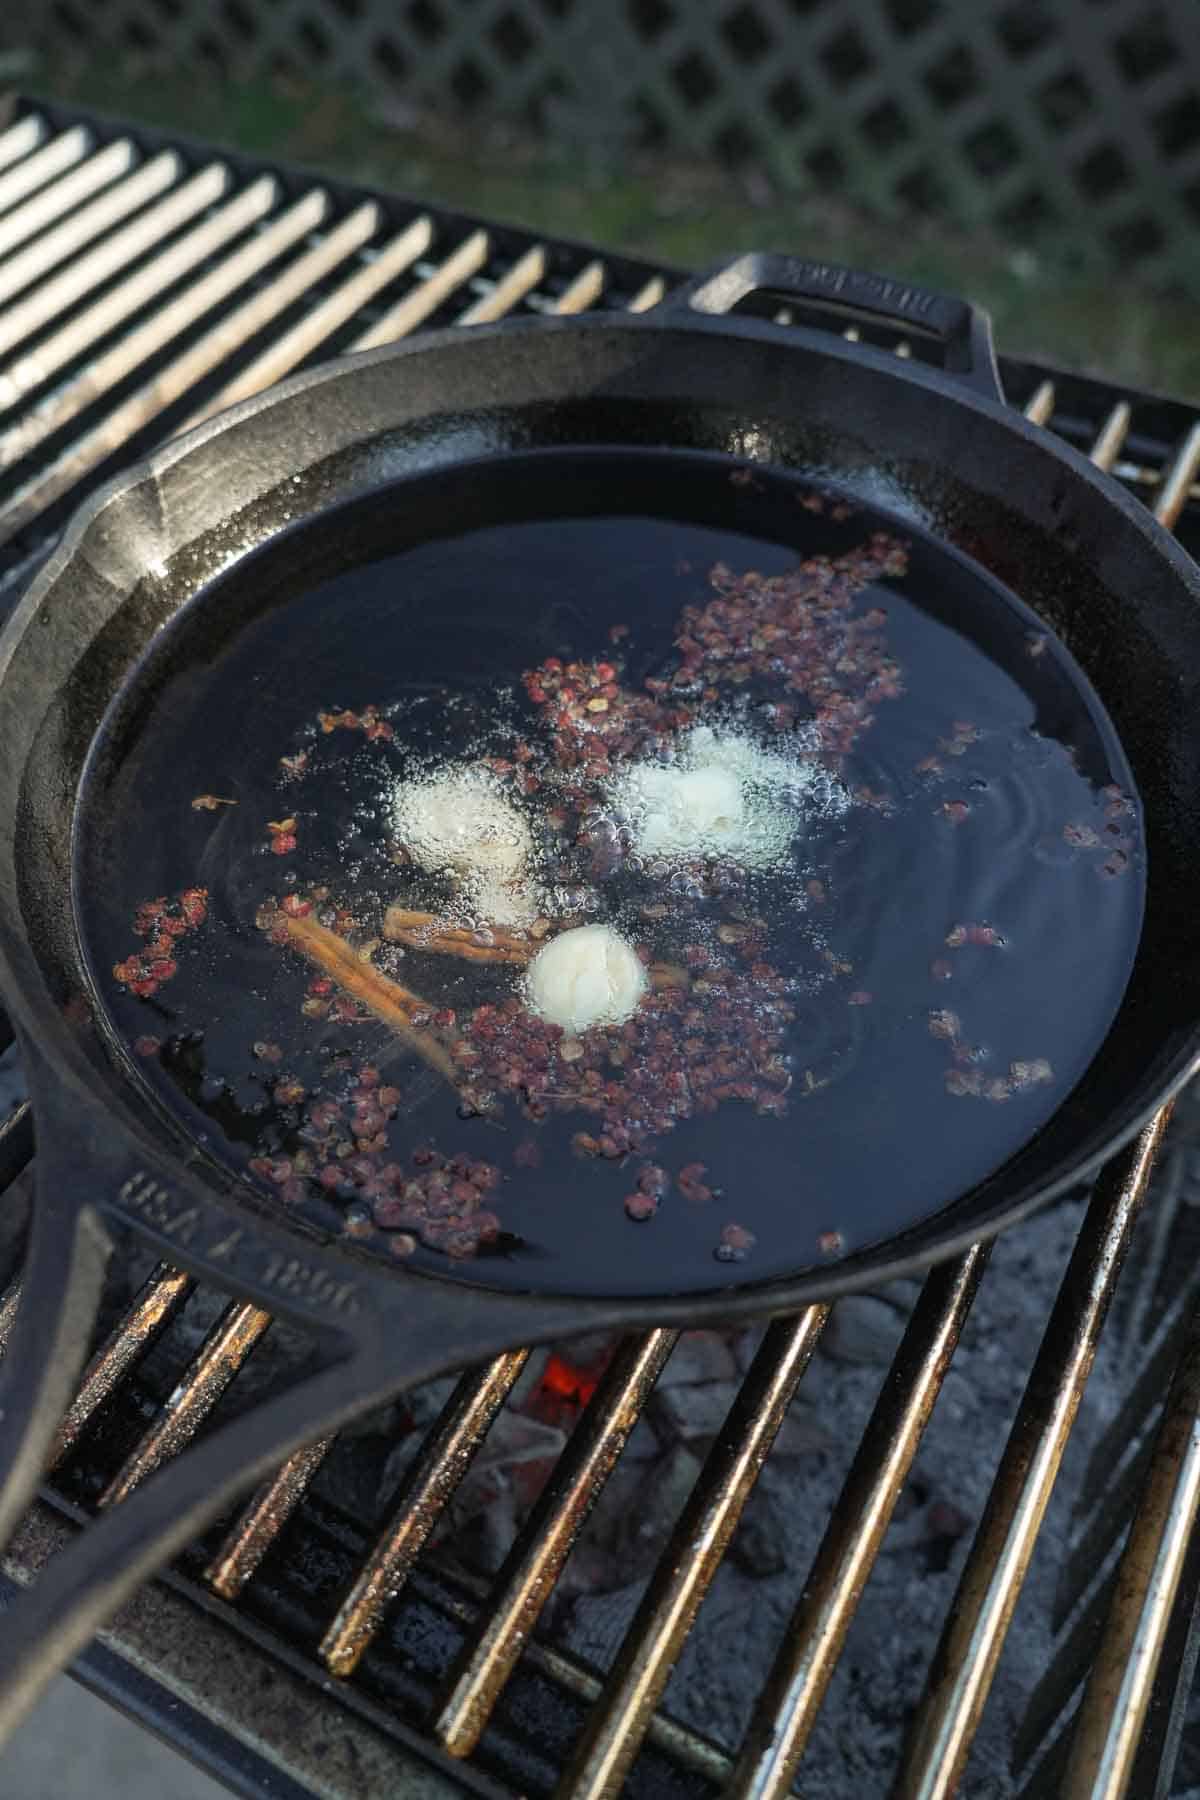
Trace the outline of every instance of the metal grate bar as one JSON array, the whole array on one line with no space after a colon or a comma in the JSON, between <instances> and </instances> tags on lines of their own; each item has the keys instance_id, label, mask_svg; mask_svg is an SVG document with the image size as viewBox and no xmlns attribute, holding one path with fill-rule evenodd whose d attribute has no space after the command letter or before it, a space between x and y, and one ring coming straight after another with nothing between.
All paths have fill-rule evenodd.
<instances>
[{"instance_id":1,"label":"metal grate bar","mask_svg":"<svg viewBox=\"0 0 1200 1800\"><path fill-rule=\"evenodd\" d=\"M119 441L161 412L315 285L364 246L378 228L380 213L374 202L368 202L350 214L278 275L233 311L131 397L100 429L107 450L115 449ZM274 254L291 247L309 229L309 219L288 214L288 230ZM303 209L318 198L315 194L299 204Z\"/></svg>"},{"instance_id":2,"label":"metal grate bar","mask_svg":"<svg viewBox=\"0 0 1200 1800\"><path fill-rule=\"evenodd\" d=\"M191 415L179 429L187 430L238 401L249 397L282 378L299 364L396 276L402 273L427 251L433 239L433 223L424 214L318 305L292 329L273 341L267 349L228 383L208 402Z\"/></svg>"},{"instance_id":3,"label":"metal grate bar","mask_svg":"<svg viewBox=\"0 0 1200 1800\"><path fill-rule=\"evenodd\" d=\"M1058 1791L1069 1745L1069 1731L1053 1734L1069 1703L1078 1693L1092 1662L1113 1596L1115 1570L1109 1571L1079 1610L1064 1641L1057 1646L1051 1662L1032 1690L1013 1739L1011 1764L1014 1774L1040 1756L1032 1777L1021 1793L1020 1800L1033 1800L1039 1793L1043 1800L1061 1800ZM1048 1742L1051 1750L1041 1755Z\"/></svg>"},{"instance_id":4,"label":"metal grate bar","mask_svg":"<svg viewBox=\"0 0 1200 1800\"><path fill-rule=\"evenodd\" d=\"M1118 1569L1113 1603L1076 1720L1061 1800L1118 1800L1127 1793L1186 1553L1200 1507L1200 1331L1194 1330L1171 1386L1149 1474Z\"/></svg>"},{"instance_id":5,"label":"metal grate bar","mask_svg":"<svg viewBox=\"0 0 1200 1800\"><path fill-rule=\"evenodd\" d=\"M73 1402L61 1422L50 1453L48 1468L54 1469L73 1446L97 1410L159 1338L185 1304L195 1285L193 1278L182 1271L162 1263L154 1271L113 1332L89 1363Z\"/></svg>"},{"instance_id":6,"label":"metal grate bar","mask_svg":"<svg viewBox=\"0 0 1200 1800\"><path fill-rule=\"evenodd\" d=\"M534 1628L578 1534L607 1481L680 1334L659 1329L627 1341L613 1359L511 1551L451 1681L434 1728L452 1755L464 1757L474 1749L500 1694Z\"/></svg>"},{"instance_id":7,"label":"metal grate bar","mask_svg":"<svg viewBox=\"0 0 1200 1800\"><path fill-rule=\"evenodd\" d=\"M1132 1345L1144 1346L1153 1334L1150 1318L1155 1296L1161 1283L1181 1206L1186 1174L1186 1151L1179 1145L1164 1157L1152 1220L1143 1248L1138 1280L1125 1326L1126 1341ZM1174 1311L1177 1326L1182 1314L1190 1315L1190 1304L1180 1306L1178 1294L1166 1316ZM1165 1378L1155 1400L1161 1400L1167 1384Z\"/></svg>"},{"instance_id":8,"label":"metal grate bar","mask_svg":"<svg viewBox=\"0 0 1200 1800\"><path fill-rule=\"evenodd\" d=\"M518 259L504 277L466 308L457 321L460 325L469 325L499 319L507 313L539 284L546 272L546 254L542 245L536 243Z\"/></svg>"},{"instance_id":9,"label":"metal grate bar","mask_svg":"<svg viewBox=\"0 0 1200 1800\"><path fill-rule=\"evenodd\" d=\"M277 198L277 183L265 176L197 226L169 250L83 312L29 354L0 373L0 408L12 408L168 287L265 216ZM94 361L82 372L0 437L0 466L9 467L123 379L174 336L194 322L292 241L287 231L259 236Z\"/></svg>"},{"instance_id":10,"label":"metal grate bar","mask_svg":"<svg viewBox=\"0 0 1200 1800\"><path fill-rule=\"evenodd\" d=\"M955 1792L984 1706L1092 1363L1101 1329L1171 1110L1168 1105L1102 1173L1067 1268L941 1639L897 1787L897 1800L949 1800Z\"/></svg>"},{"instance_id":11,"label":"metal grate bar","mask_svg":"<svg viewBox=\"0 0 1200 1800\"><path fill-rule=\"evenodd\" d=\"M1139 1346L1139 1368L1134 1382L1123 1399L1120 1407L1097 1440L1081 1479L1084 1493L1099 1491L1139 1436L1155 1407L1160 1404L1179 1356L1179 1308L1173 1305L1160 1324L1159 1331L1150 1343ZM1063 1587L1078 1591L1086 1572L1069 1562L1063 1575ZM1095 1553L1089 1557L1089 1568L1096 1569Z\"/></svg>"},{"instance_id":12,"label":"metal grate bar","mask_svg":"<svg viewBox=\"0 0 1200 1800\"><path fill-rule=\"evenodd\" d=\"M158 196L178 178L183 163L173 151L160 153L126 179L120 181L20 254L8 257L0 271L0 303L4 303L69 258L74 258L84 246L117 224L145 202ZM50 289L44 289L32 303L30 330L47 323L65 302L54 305L45 298ZM12 337L0 336L0 349L6 349L24 333Z\"/></svg>"},{"instance_id":13,"label":"metal grate bar","mask_svg":"<svg viewBox=\"0 0 1200 1800\"><path fill-rule=\"evenodd\" d=\"M1024 410L1025 416L1038 425L1046 426L1053 413L1056 399L1055 385L1048 380L1043 380L1027 402Z\"/></svg>"},{"instance_id":14,"label":"metal grate bar","mask_svg":"<svg viewBox=\"0 0 1200 1800\"><path fill-rule=\"evenodd\" d=\"M499 1356L480 1369L465 1373L432 1429L419 1458L396 1499L391 1520L340 1605L319 1646L319 1656L334 1675L350 1676L383 1622L387 1608L399 1592L416 1557L458 1485L530 1354L521 1348Z\"/></svg>"},{"instance_id":15,"label":"metal grate bar","mask_svg":"<svg viewBox=\"0 0 1200 1800\"><path fill-rule=\"evenodd\" d=\"M136 161L136 151L130 139L118 140L88 159L71 173L47 187L0 219L0 256L6 255L96 193L98 189L127 173Z\"/></svg>"},{"instance_id":16,"label":"metal grate bar","mask_svg":"<svg viewBox=\"0 0 1200 1800\"><path fill-rule=\"evenodd\" d=\"M1101 1498L1063 1571L1058 1606L1068 1597L1077 1598L1088 1589L1123 1536L1133 1508L1133 1496L1142 1487L1153 1456L1153 1438L1146 1436L1108 1477L1101 1492ZM1162 1384L1167 1385L1178 1360L1178 1344L1174 1342L1162 1368Z\"/></svg>"},{"instance_id":17,"label":"metal grate bar","mask_svg":"<svg viewBox=\"0 0 1200 1800\"><path fill-rule=\"evenodd\" d=\"M36 114L30 114L0 134L0 170L7 168L13 163L28 155L46 140L47 131L44 121Z\"/></svg>"},{"instance_id":18,"label":"metal grate bar","mask_svg":"<svg viewBox=\"0 0 1200 1800\"><path fill-rule=\"evenodd\" d=\"M1161 1462L1174 1374L1199 1340L1194 1288L1182 1296L1164 1325L1159 1344L1137 1379L1143 1402L1136 1415L1125 1405L1126 1431L1114 1432L1115 1420L1096 1447L1080 1488L1085 1495L1100 1487L1099 1504L1058 1585L1056 1626L1073 1613L1070 1627L1028 1700L1014 1744L1014 1767L1036 1756L1092 1668L1106 1627L1151 1601L1158 1576L1154 1560L1140 1556L1132 1566L1108 1555L1135 1513L1138 1493L1146 1499L1152 1467ZM1173 1602L1166 1607L1153 1687L1127 1787L1132 1794L1166 1800L1181 1725L1179 1707L1186 1701L1198 1647L1196 1601L1200 1586L1200 1539L1194 1532L1183 1553ZM1022 1794L1022 1800L1060 1800L1072 1743L1072 1729L1062 1731ZM1138 1442L1139 1434L1166 1394L1164 1418ZM1181 1445L1182 1428L1173 1435L1177 1462L1191 1449L1192 1430ZM1166 1508L1164 1532L1177 1524L1171 1507ZM1105 1573L1081 1606L1080 1599L1102 1569ZM1132 1456L1121 1456L1131 1440L1137 1445Z\"/></svg>"},{"instance_id":19,"label":"metal grate bar","mask_svg":"<svg viewBox=\"0 0 1200 1800\"><path fill-rule=\"evenodd\" d=\"M652 309L664 298L666 291L666 283L663 277L657 275L650 278L629 302L628 310L636 313Z\"/></svg>"},{"instance_id":20,"label":"metal grate bar","mask_svg":"<svg viewBox=\"0 0 1200 1800\"><path fill-rule=\"evenodd\" d=\"M1155 1800L1170 1800L1177 1792L1178 1763L1200 1656L1200 1533L1193 1527L1184 1550L1171 1614L1158 1651L1158 1666L1126 1792L1134 1800L1150 1795Z\"/></svg>"},{"instance_id":21,"label":"metal grate bar","mask_svg":"<svg viewBox=\"0 0 1200 1800\"><path fill-rule=\"evenodd\" d=\"M855 1613L929 1419L990 1254L990 1246L975 1246L954 1262L934 1270L927 1280L880 1394L749 1727L727 1792L728 1800L778 1800L789 1791Z\"/></svg>"},{"instance_id":22,"label":"metal grate bar","mask_svg":"<svg viewBox=\"0 0 1200 1800\"><path fill-rule=\"evenodd\" d=\"M1143 1480L1153 1451L1150 1437L1140 1440L1126 1456L1117 1452L1105 1473L1097 1493L1097 1502L1062 1571L1055 1609L1059 1621L1072 1610L1067 1602L1086 1591L1128 1525L1131 1497ZM1150 1402L1150 1417L1156 1409L1180 1357L1177 1335L1172 1334L1155 1363L1161 1386Z\"/></svg>"},{"instance_id":23,"label":"metal grate bar","mask_svg":"<svg viewBox=\"0 0 1200 1800\"><path fill-rule=\"evenodd\" d=\"M174 402L339 261L353 244L362 243L363 218L358 213L308 252L104 417L99 425L74 442L0 508L0 543L28 522ZM302 199L213 272L206 305L195 306L204 281L181 298L179 325L190 323L291 248L320 222L327 205L325 194L316 191ZM96 396L95 364L71 387L78 400L72 411ZM145 329L159 328L174 306L157 315ZM5 448L0 441L0 462Z\"/></svg>"},{"instance_id":24,"label":"metal grate bar","mask_svg":"<svg viewBox=\"0 0 1200 1800\"><path fill-rule=\"evenodd\" d=\"M490 239L487 232L481 229L471 234L445 262L399 303L384 314L376 323L354 339L350 347L351 351L360 351L390 343L406 335L422 323L452 294L483 266L490 251Z\"/></svg>"},{"instance_id":25,"label":"metal grate bar","mask_svg":"<svg viewBox=\"0 0 1200 1800\"><path fill-rule=\"evenodd\" d=\"M334 1433L298 1450L256 1491L204 1573L215 1593L228 1600L235 1600L295 1509L337 1438Z\"/></svg>"},{"instance_id":26,"label":"metal grate bar","mask_svg":"<svg viewBox=\"0 0 1200 1800\"><path fill-rule=\"evenodd\" d=\"M76 126L51 141L0 177L0 212L14 206L83 159L92 147L92 134L86 127Z\"/></svg>"},{"instance_id":27,"label":"metal grate bar","mask_svg":"<svg viewBox=\"0 0 1200 1800\"><path fill-rule=\"evenodd\" d=\"M236 1302L223 1311L154 1423L147 1430L99 1498L100 1508L118 1504L164 1461L176 1454L189 1442L272 1322L271 1315L247 1302Z\"/></svg>"},{"instance_id":28,"label":"metal grate bar","mask_svg":"<svg viewBox=\"0 0 1200 1800\"><path fill-rule=\"evenodd\" d=\"M607 276L605 265L600 260L594 260L585 266L558 297L550 310L556 315L572 315L585 311L599 299L604 289Z\"/></svg>"},{"instance_id":29,"label":"metal grate bar","mask_svg":"<svg viewBox=\"0 0 1200 1800\"><path fill-rule=\"evenodd\" d=\"M130 225L69 266L57 277L0 315L0 352L5 352L50 322L117 272L124 269L207 206L220 199L230 183L227 169L213 164ZM159 282L164 258L87 313L74 327L63 358L53 361L52 339L37 351L40 368L51 358L50 374L92 342L82 334L85 321L108 331L131 312L187 267L173 260ZM88 210L99 232L107 229L134 208L157 194L176 177L180 160L170 154L154 161ZM40 257L46 245L35 245L0 271L0 297L6 300L61 259L57 254ZM4 398L6 375L0 372L0 407L15 403ZM70 255L76 247L68 236L63 254ZM168 256L182 250L184 240ZM144 285L149 274L155 285Z\"/></svg>"},{"instance_id":30,"label":"metal grate bar","mask_svg":"<svg viewBox=\"0 0 1200 1800\"><path fill-rule=\"evenodd\" d=\"M1132 411L1127 402L1121 401L1116 404L1108 416L1090 452L1090 460L1099 468L1107 472L1112 470L1127 437L1132 421Z\"/></svg>"},{"instance_id":31,"label":"metal grate bar","mask_svg":"<svg viewBox=\"0 0 1200 1800\"><path fill-rule=\"evenodd\" d=\"M661 1557L580 1742L556 1791L557 1800L598 1800L619 1792L639 1749L678 1656L817 1343L831 1308L815 1304L793 1319L775 1322L769 1329Z\"/></svg>"},{"instance_id":32,"label":"metal grate bar","mask_svg":"<svg viewBox=\"0 0 1200 1800\"><path fill-rule=\"evenodd\" d=\"M1187 502L1192 484L1200 472L1200 422L1193 426L1163 475L1161 489L1154 502L1152 510L1156 519L1170 530L1174 528Z\"/></svg>"}]
</instances>

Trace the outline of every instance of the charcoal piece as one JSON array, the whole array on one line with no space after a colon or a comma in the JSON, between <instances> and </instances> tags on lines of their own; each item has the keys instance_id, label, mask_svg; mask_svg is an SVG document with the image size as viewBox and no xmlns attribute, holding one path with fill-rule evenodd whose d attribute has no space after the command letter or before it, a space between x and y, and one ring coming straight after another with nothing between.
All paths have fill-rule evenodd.
<instances>
[{"instance_id":1,"label":"charcoal piece","mask_svg":"<svg viewBox=\"0 0 1200 1800\"><path fill-rule=\"evenodd\" d=\"M673 1352L658 1382L659 1392L678 1386L718 1382L734 1383L738 1374L738 1364L726 1337L716 1331L695 1331L685 1333Z\"/></svg>"},{"instance_id":2,"label":"charcoal piece","mask_svg":"<svg viewBox=\"0 0 1200 1800\"><path fill-rule=\"evenodd\" d=\"M844 1363L886 1364L891 1361L905 1326L905 1316L887 1302L872 1295L850 1295L837 1303L821 1340L821 1347L826 1355Z\"/></svg>"},{"instance_id":3,"label":"charcoal piece","mask_svg":"<svg viewBox=\"0 0 1200 1800\"><path fill-rule=\"evenodd\" d=\"M744 1573L755 1578L765 1578L781 1574L788 1566L787 1524L780 1505L767 1488L760 1484L752 1492L728 1553L734 1565Z\"/></svg>"}]
</instances>

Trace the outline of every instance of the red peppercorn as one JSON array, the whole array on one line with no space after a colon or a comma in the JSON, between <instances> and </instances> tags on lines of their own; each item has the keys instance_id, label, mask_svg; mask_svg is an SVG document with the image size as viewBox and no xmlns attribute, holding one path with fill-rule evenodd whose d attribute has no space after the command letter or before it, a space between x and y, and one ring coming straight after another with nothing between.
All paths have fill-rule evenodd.
<instances>
[{"instance_id":1,"label":"red peppercorn","mask_svg":"<svg viewBox=\"0 0 1200 1800\"><path fill-rule=\"evenodd\" d=\"M189 926L194 928L203 923L207 913L208 890L202 888L192 888L184 891L180 897L180 904L183 916Z\"/></svg>"},{"instance_id":2,"label":"red peppercorn","mask_svg":"<svg viewBox=\"0 0 1200 1800\"><path fill-rule=\"evenodd\" d=\"M670 1185L670 1177L667 1171L660 1166L648 1163L642 1165L637 1175L637 1188L641 1193L659 1199L668 1192Z\"/></svg>"}]
</instances>

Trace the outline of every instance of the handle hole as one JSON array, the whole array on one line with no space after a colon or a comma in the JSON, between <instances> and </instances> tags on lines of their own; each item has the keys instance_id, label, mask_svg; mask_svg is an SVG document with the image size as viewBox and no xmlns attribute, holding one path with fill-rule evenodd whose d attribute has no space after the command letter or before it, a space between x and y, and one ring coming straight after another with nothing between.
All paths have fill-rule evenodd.
<instances>
[{"instance_id":1,"label":"handle hole","mask_svg":"<svg viewBox=\"0 0 1200 1800\"><path fill-rule=\"evenodd\" d=\"M945 347L936 334L917 324L898 324L860 307L833 300L798 299L782 291L766 287L749 292L729 310L735 315L748 315L786 326L793 325L824 331L895 353L940 369L945 366Z\"/></svg>"}]
</instances>

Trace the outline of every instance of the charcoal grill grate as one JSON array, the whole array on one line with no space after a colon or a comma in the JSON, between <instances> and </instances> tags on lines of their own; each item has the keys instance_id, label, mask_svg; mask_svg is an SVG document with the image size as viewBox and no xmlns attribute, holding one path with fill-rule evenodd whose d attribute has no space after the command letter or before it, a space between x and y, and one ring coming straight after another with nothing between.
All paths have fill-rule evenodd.
<instances>
[{"instance_id":1,"label":"charcoal grill grate","mask_svg":"<svg viewBox=\"0 0 1200 1800\"><path fill-rule=\"evenodd\" d=\"M656 1330L626 1340L587 1407L496 1580L450 1583L423 1547L519 1377L525 1351L464 1374L429 1434L386 1523L372 1541L325 1516L310 1486L335 1440L301 1450L169 1578L167 1608L182 1608L194 1640L257 1646L297 1688L329 1671L344 1681L334 1711L356 1716L366 1758L403 1755L429 1791L615 1793L628 1773L631 1792L773 1797L787 1792L987 1263L978 1247L927 1277L740 1752L732 1758L661 1713L662 1691L826 1321L820 1306L771 1328L679 1518L609 1675L603 1679L537 1639L536 1624L571 1548L676 1344L677 1333ZM0 598L13 596L67 512L121 460L317 358L394 339L432 324L656 304L673 273L309 177L21 100L0 132ZM1098 1183L951 1610L897 1791L912 1800L952 1794L981 1714L1166 1121L1163 1114ZM183 1311L207 1297L183 1271L159 1265L96 1350L54 1446L50 1484L9 1557L9 1574L26 1580L89 1508L115 1505L220 1409L272 1324L262 1309L234 1300L220 1310L166 1402L139 1419L138 1373ZM1159 1654L1190 1615L1200 1571L1185 1551L1200 1495L1195 1454L1196 1350L1189 1345L1177 1373L1073 1734L1060 1733L1055 1793L1112 1799L1126 1790L1143 1719L1172 1701L1179 1670ZM1004 360L1009 397L1123 479L1168 526L1194 531L1200 494L1200 422L1185 407ZM453 1623L460 1642L448 1678L433 1697L381 1663L380 1631L400 1590L432 1618ZM518 1668L574 1706L560 1753L476 1756ZM268 1619L252 1603L261 1569L307 1555L335 1592L310 1647L284 1606ZM28 1192L32 1120L22 1106L0 1130L0 1177L15 1213ZM325 1771L301 1744L272 1741L271 1757L323 1793L358 1793L353 1771ZM124 1453L87 1498L61 1472L85 1461L119 1416ZM114 1642L172 1659L144 1616L118 1623ZM1075 1681L1037 1696L1046 1732L1068 1709ZM1173 1734L1157 1733L1153 1777L1169 1769ZM0 1304L0 1347L20 1295L15 1281ZM229 1677L212 1654L210 1693Z\"/></svg>"}]
</instances>

